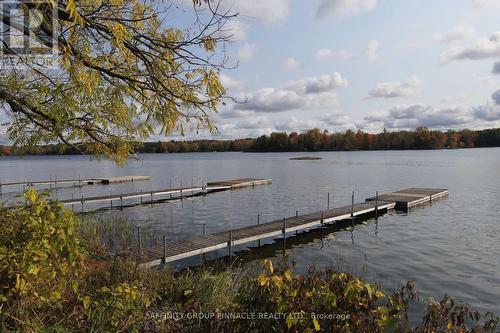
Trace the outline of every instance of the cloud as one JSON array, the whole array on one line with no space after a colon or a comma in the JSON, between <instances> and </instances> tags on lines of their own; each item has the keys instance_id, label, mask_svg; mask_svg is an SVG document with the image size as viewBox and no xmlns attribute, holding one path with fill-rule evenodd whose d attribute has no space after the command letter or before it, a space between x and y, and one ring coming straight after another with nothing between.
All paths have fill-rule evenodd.
<instances>
[{"instance_id":1,"label":"cloud","mask_svg":"<svg viewBox=\"0 0 500 333\"><path fill-rule=\"evenodd\" d=\"M412 96L418 93L421 85L421 81L417 77L413 76L403 82L397 82L399 81L392 82L388 82L378 83L375 88L368 93L368 98L392 98L401 97Z\"/></svg>"},{"instance_id":2,"label":"cloud","mask_svg":"<svg viewBox=\"0 0 500 333\"><path fill-rule=\"evenodd\" d=\"M439 109L420 104L413 105L399 105L392 108L389 111L376 113L366 116L364 119L366 123L380 123L383 127L391 129L413 129L420 126L425 126L431 128L451 128L463 125L470 122L474 119L468 111L464 108L449 108Z\"/></svg>"},{"instance_id":3,"label":"cloud","mask_svg":"<svg viewBox=\"0 0 500 333\"><path fill-rule=\"evenodd\" d=\"M247 110L259 112L282 112L302 108L305 104L305 99L294 91L272 88L265 88L255 91L257 92L243 95L245 103L235 105L235 110Z\"/></svg>"},{"instance_id":4,"label":"cloud","mask_svg":"<svg viewBox=\"0 0 500 333\"><path fill-rule=\"evenodd\" d=\"M245 39L247 34L246 29L242 21L236 18L232 18L232 19L225 22L216 35L219 38L223 38L229 40L227 41L236 42L241 41Z\"/></svg>"},{"instance_id":5,"label":"cloud","mask_svg":"<svg viewBox=\"0 0 500 333\"><path fill-rule=\"evenodd\" d=\"M301 63L293 57L286 58L282 65L282 68L286 70L292 70L296 69L300 67Z\"/></svg>"},{"instance_id":6,"label":"cloud","mask_svg":"<svg viewBox=\"0 0 500 333\"><path fill-rule=\"evenodd\" d=\"M500 90L495 91L492 95L492 99L495 103L496 105L500 105Z\"/></svg>"},{"instance_id":7,"label":"cloud","mask_svg":"<svg viewBox=\"0 0 500 333\"><path fill-rule=\"evenodd\" d=\"M257 44L245 43L237 52L237 56L236 56L238 60L239 61L244 63L250 61L253 57L257 49Z\"/></svg>"},{"instance_id":8,"label":"cloud","mask_svg":"<svg viewBox=\"0 0 500 333\"><path fill-rule=\"evenodd\" d=\"M348 51L343 49L336 51L329 49L325 48L321 48L323 49L319 49L316 53L316 59L323 62L331 59L342 60L350 60L354 58L354 56Z\"/></svg>"},{"instance_id":9,"label":"cloud","mask_svg":"<svg viewBox=\"0 0 500 333\"><path fill-rule=\"evenodd\" d=\"M221 74L220 76L220 80L222 84L230 93L232 92L236 92L241 91L244 89L245 85L242 81L237 80L225 74Z\"/></svg>"},{"instance_id":10,"label":"cloud","mask_svg":"<svg viewBox=\"0 0 500 333\"><path fill-rule=\"evenodd\" d=\"M500 61L498 61L493 64L492 73L495 74L500 74Z\"/></svg>"},{"instance_id":11,"label":"cloud","mask_svg":"<svg viewBox=\"0 0 500 333\"><path fill-rule=\"evenodd\" d=\"M475 29L469 24L462 25L458 25L446 32L442 33L435 33L433 36L433 41L439 42L450 43L467 39L474 37L476 33Z\"/></svg>"},{"instance_id":12,"label":"cloud","mask_svg":"<svg viewBox=\"0 0 500 333\"><path fill-rule=\"evenodd\" d=\"M373 10L377 4L377 0L321 0L320 4L316 12L316 17L321 19L332 16L341 16L348 17L357 15L364 11Z\"/></svg>"},{"instance_id":13,"label":"cloud","mask_svg":"<svg viewBox=\"0 0 500 333\"><path fill-rule=\"evenodd\" d=\"M498 0L475 0L476 5L480 7L496 7L500 8L500 2L499 4Z\"/></svg>"},{"instance_id":14,"label":"cloud","mask_svg":"<svg viewBox=\"0 0 500 333\"><path fill-rule=\"evenodd\" d=\"M379 41L374 39L370 41L364 51L364 53L367 57L367 58L372 60L377 58L378 56L378 52L380 45Z\"/></svg>"},{"instance_id":15,"label":"cloud","mask_svg":"<svg viewBox=\"0 0 500 333\"><path fill-rule=\"evenodd\" d=\"M492 95L490 100L484 105L473 108L473 112L476 117L481 120L486 121L500 121L500 90L496 90Z\"/></svg>"},{"instance_id":16,"label":"cloud","mask_svg":"<svg viewBox=\"0 0 500 333\"><path fill-rule=\"evenodd\" d=\"M310 77L299 80L286 83L280 88L266 88L260 89L254 92L241 94L237 99L246 102L233 105L235 110L240 110L258 112L267 112L274 113L300 109L321 108L332 107L337 106L336 89L347 86L348 82L338 72L331 75L323 75L315 77Z\"/></svg>"},{"instance_id":17,"label":"cloud","mask_svg":"<svg viewBox=\"0 0 500 333\"><path fill-rule=\"evenodd\" d=\"M456 60L478 60L490 58L494 58L500 56L500 31L491 35L489 39L485 38L480 38L475 40L471 45L463 47L457 47L451 48L444 52L441 57L443 61L448 62Z\"/></svg>"},{"instance_id":18,"label":"cloud","mask_svg":"<svg viewBox=\"0 0 500 333\"><path fill-rule=\"evenodd\" d=\"M229 12L229 15L238 14L239 18L243 19L247 18L254 19L270 24L283 20L289 15L289 0L275 0L271 1L265 0L254 0L250 1L232 0L224 0L219 3L218 13L222 13ZM193 0L178 0L184 7L191 8L193 7Z\"/></svg>"},{"instance_id":19,"label":"cloud","mask_svg":"<svg viewBox=\"0 0 500 333\"><path fill-rule=\"evenodd\" d=\"M337 130L342 130L348 127L349 117L344 114L339 114L331 113L317 119L305 118L307 119L300 119L294 116L293 116L286 120L280 120L275 123L275 129L279 131L292 132L303 132L307 130L315 128Z\"/></svg>"},{"instance_id":20,"label":"cloud","mask_svg":"<svg viewBox=\"0 0 500 333\"><path fill-rule=\"evenodd\" d=\"M314 77L310 77L303 79L291 82L285 85L286 89L295 91L301 94L313 94L326 92L334 90L338 88L345 87L348 85L348 82L340 73L336 72L331 75L323 75Z\"/></svg>"},{"instance_id":21,"label":"cloud","mask_svg":"<svg viewBox=\"0 0 500 333\"><path fill-rule=\"evenodd\" d=\"M271 1L265 0L254 0L250 1L232 0L225 0L226 7L231 8L231 12L239 13L239 17L245 17L254 18L267 23L274 23L287 17L289 12L289 0L275 0Z\"/></svg>"}]
</instances>

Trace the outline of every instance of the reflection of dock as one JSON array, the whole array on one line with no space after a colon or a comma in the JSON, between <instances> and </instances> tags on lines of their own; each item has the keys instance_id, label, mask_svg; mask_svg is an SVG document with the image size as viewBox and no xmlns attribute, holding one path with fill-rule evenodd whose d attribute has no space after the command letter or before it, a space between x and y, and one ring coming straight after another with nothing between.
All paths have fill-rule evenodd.
<instances>
[{"instance_id":1,"label":"reflection of dock","mask_svg":"<svg viewBox=\"0 0 500 333\"><path fill-rule=\"evenodd\" d=\"M442 189L426 189L413 188L386 194L378 195L373 198L369 198L363 203L354 203L354 194L351 205L310 214L286 218L266 223L205 235L201 235L193 238L166 242L165 238L162 246L155 246L151 248L141 249L135 255L135 260L143 266L154 266L194 256L216 250L227 248L230 255L234 246L239 245L267 238L279 236L285 239L288 233L317 227L351 219L354 226L354 219L364 217L375 214L375 216L393 209L406 209L425 203L430 203L434 200L448 195L448 190Z\"/></svg>"}]
</instances>

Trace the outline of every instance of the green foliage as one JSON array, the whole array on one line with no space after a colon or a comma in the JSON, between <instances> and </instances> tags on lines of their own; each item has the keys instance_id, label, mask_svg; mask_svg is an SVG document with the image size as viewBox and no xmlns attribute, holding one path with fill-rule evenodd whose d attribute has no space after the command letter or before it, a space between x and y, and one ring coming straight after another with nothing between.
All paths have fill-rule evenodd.
<instances>
[{"instance_id":1,"label":"green foliage","mask_svg":"<svg viewBox=\"0 0 500 333\"><path fill-rule=\"evenodd\" d=\"M79 285L71 283L73 279L78 278L83 269L83 256L77 233L78 222L70 210L64 209L60 203L46 200L45 195L39 195L35 190L28 190L25 195L28 207L11 210L3 209L0 215L1 226L0 241L0 276L2 292L2 306L8 306L16 302L34 302L38 304L47 304L56 305L68 290L76 291Z\"/></svg>"},{"instance_id":2,"label":"green foliage","mask_svg":"<svg viewBox=\"0 0 500 333\"><path fill-rule=\"evenodd\" d=\"M79 288L79 279L84 269L83 262L84 258L77 233L78 221L70 210L65 209L62 205L56 202L47 200L45 195L39 195L35 190L30 190L25 193L27 201L27 206L23 208L9 209L1 209L0 214L1 227L0 240L0 279L2 293L0 297L2 317L6 311L9 319L18 317L27 309L61 309L61 300L74 297ZM24 323L29 326L29 322Z\"/></svg>"},{"instance_id":3,"label":"green foliage","mask_svg":"<svg viewBox=\"0 0 500 333\"><path fill-rule=\"evenodd\" d=\"M217 131L209 117L227 96L219 78L219 70L224 67L224 59L213 55L213 51L227 39L217 32L232 16L206 9L206 1L196 1L191 14L197 19L196 24L176 27L169 26L172 17L185 15L186 11L160 2L147 0L53 0L23 3L20 9L38 15L42 28L28 32L33 41L46 48L55 43L56 49L54 68L27 61L25 68L6 66L1 68L2 80L0 84L0 106L11 116L7 126L9 136L17 146L31 147L40 143L62 142L76 150L110 158L121 163L134 152L134 143L157 133L167 135L177 128L182 134L188 125L193 129L206 128L213 132ZM7 49L8 53L17 54L15 49ZM13 23L9 28L15 30Z\"/></svg>"}]
</instances>

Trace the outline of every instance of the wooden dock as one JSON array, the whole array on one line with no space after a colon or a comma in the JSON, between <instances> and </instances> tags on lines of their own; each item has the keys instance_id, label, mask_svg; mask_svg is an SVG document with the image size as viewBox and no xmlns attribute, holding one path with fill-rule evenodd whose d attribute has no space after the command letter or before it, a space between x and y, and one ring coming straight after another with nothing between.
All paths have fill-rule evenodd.
<instances>
[{"instance_id":1,"label":"wooden dock","mask_svg":"<svg viewBox=\"0 0 500 333\"><path fill-rule=\"evenodd\" d=\"M85 185L104 184L109 184L122 182L126 182L143 181L150 180L150 176L140 176L133 175L129 176L117 176L96 178L82 179L53 179L47 180L29 181L7 182L0 183L0 191L3 186L19 186L23 185L27 187L32 187L38 185L55 185L53 186L71 184L76 187L77 186Z\"/></svg>"},{"instance_id":2,"label":"wooden dock","mask_svg":"<svg viewBox=\"0 0 500 333\"><path fill-rule=\"evenodd\" d=\"M65 205L79 205L83 207L84 204L91 203L96 203L109 202L113 207L113 202L118 201L119 203L114 205L117 207L123 207L123 200L140 199L141 204L151 203L155 202L155 197L178 194L182 198L190 193L191 194L196 193L203 194L246 187L253 187L258 185L271 184L273 180L269 179L245 178L243 179L228 180L212 182L208 182L206 186L196 186L173 188L148 191L144 191L128 193L114 194L101 196L85 197L62 200L58 201ZM143 199L147 199L149 201L144 201Z\"/></svg>"},{"instance_id":3,"label":"wooden dock","mask_svg":"<svg viewBox=\"0 0 500 333\"><path fill-rule=\"evenodd\" d=\"M136 253L134 259L142 266L155 266L225 248L231 253L231 248L234 246L272 237L280 236L286 238L287 233L313 228L344 220L351 219L354 227L354 219L373 214L378 215L393 209L406 209L421 204L431 202L435 199L448 195L448 190L442 189L412 188L387 194L378 195L373 198L368 198L364 203L354 203L354 193L351 205L315 213L285 218L270 222L206 235L202 235L183 240L165 241L163 245L150 248L142 249Z\"/></svg>"},{"instance_id":4,"label":"wooden dock","mask_svg":"<svg viewBox=\"0 0 500 333\"><path fill-rule=\"evenodd\" d=\"M407 210L414 207L424 204L428 203L448 195L448 189L417 188L409 188L402 190L386 194L382 194L378 196L378 200L391 201L396 202L396 208L402 210ZM367 202L376 200L376 197L366 198Z\"/></svg>"}]
</instances>

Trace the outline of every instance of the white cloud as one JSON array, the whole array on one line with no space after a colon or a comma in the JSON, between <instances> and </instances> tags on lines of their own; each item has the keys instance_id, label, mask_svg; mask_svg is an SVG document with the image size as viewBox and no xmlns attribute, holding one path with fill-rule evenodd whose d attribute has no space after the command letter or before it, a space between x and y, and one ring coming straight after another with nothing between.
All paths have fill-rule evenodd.
<instances>
[{"instance_id":1,"label":"white cloud","mask_svg":"<svg viewBox=\"0 0 500 333\"><path fill-rule=\"evenodd\" d=\"M295 91L301 94L311 94L327 92L332 91L338 88L345 87L348 85L348 82L340 73L336 72L331 75L323 75L314 77L310 77L303 79L291 82L285 85L286 89Z\"/></svg>"},{"instance_id":2,"label":"white cloud","mask_svg":"<svg viewBox=\"0 0 500 333\"><path fill-rule=\"evenodd\" d=\"M247 18L254 19L267 23L274 23L285 19L289 13L289 0L274 0L270 1L266 0L254 0L250 1L246 0L222 0L219 4L218 12L221 13L229 12L229 15L238 14L239 18L243 19ZM193 0L178 0L184 7L193 8Z\"/></svg>"},{"instance_id":3,"label":"white cloud","mask_svg":"<svg viewBox=\"0 0 500 333\"><path fill-rule=\"evenodd\" d=\"M471 38L475 36L476 32L474 28L469 24L464 24L462 25L458 25L453 28L449 31L442 33L435 33L433 36L433 40L438 42L442 42L449 43L463 40Z\"/></svg>"},{"instance_id":4,"label":"white cloud","mask_svg":"<svg viewBox=\"0 0 500 333\"><path fill-rule=\"evenodd\" d=\"M413 76L402 82L395 81L393 82L388 82L378 83L373 90L369 91L368 96L371 98L392 98L401 97L412 96L418 93L421 85L421 81L417 77Z\"/></svg>"},{"instance_id":5,"label":"white cloud","mask_svg":"<svg viewBox=\"0 0 500 333\"><path fill-rule=\"evenodd\" d=\"M249 43L245 43L237 52L237 60L244 63L250 61L253 57L257 49L257 45L255 44Z\"/></svg>"},{"instance_id":6,"label":"white cloud","mask_svg":"<svg viewBox=\"0 0 500 333\"><path fill-rule=\"evenodd\" d=\"M500 2L497 0L475 0L476 5L480 7L496 7L500 8Z\"/></svg>"},{"instance_id":7,"label":"white cloud","mask_svg":"<svg viewBox=\"0 0 500 333\"><path fill-rule=\"evenodd\" d=\"M321 48L323 49L319 49L316 53L316 56L317 60L322 61L326 61L331 59L342 60L350 60L354 58L352 54L348 51L343 49L337 51L326 48Z\"/></svg>"},{"instance_id":8,"label":"white cloud","mask_svg":"<svg viewBox=\"0 0 500 333\"><path fill-rule=\"evenodd\" d=\"M239 16L253 18L260 20L266 23L273 23L282 20L287 17L289 10L289 0L274 0L270 1L266 0L226 0L225 3L226 7L231 8L231 12L239 13Z\"/></svg>"},{"instance_id":9,"label":"white cloud","mask_svg":"<svg viewBox=\"0 0 500 333\"><path fill-rule=\"evenodd\" d=\"M463 47L454 47L449 49L442 54L442 61L449 62L455 60L479 60L483 59L499 57L500 55L500 31L491 35L489 39L485 38L480 38L475 40L471 45Z\"/></svg>"},{"instance_id":10,"label":"white cloud","mask_svg":"<svg viewBox=\"0 0 500 333\"><path fill-rule=\"evenodd\" d=\"M324 129L341 130L345 128L349 121L349 117L343 114L328 114L320 118L316 119L307 118L301 119L293 116L286 120L280 120L275 123L275 129L279 131L292 132L303 132L310 129L317 128Z\"/></svg>"},{"instance_id":11,"label":"white cloud","mask_svg":"<svg viewBox=\"0 0 500 333\"><path fill-rule=\"evenodd\" d=\"M376 113L365 117L365 121L371 123L381 123L382 127L393 129L413 129L420 126L425 126L431 128L454 128L471 122L473 118L469 112L463 108L451 108L439 109L420 104L413 105L399 105L392 108L389 111Z\"/></svg>"},{"instance_id":12,"label":"white cloud","mask_svg":"<svg viewBox=\"0 0 500 333\"><path fill-rule=\"evenodd\" d=\"M245 26L242 21L237 18L233 18L227 21L220 29L217 33L216 36L220 38L224 38L232 42L236 42L241 41L245 39L247 34Z\"/></svg>"},{"instance_id":13,"label":"white cloud","mask_svg":"<svg viewBox=\"0 0 500 333\"><path fill-rule=\"evenodd\" d=\"M301 63L293 57L286 58L282 65L282 69L283 68L286 70L292 70L296 69L300 67Z\"/></svg>"},{"instance_id":14,"label":"white cloud","mask_svg":"<svg viewBox=\"0 0 500 333\"><path fill-rule=\"evenodd\" d=\"M364 53L368 58L372 60L377 58L378 56L378 52L380 45L379 41L374 39L370 41L364 51Z\"/></svg>"},{"instance_id":15,"label":"white cloud","mask_svg":"<svg viewBox=\"0 0 500 333\"><path fill-rule=\"evenodd\" d=\"M338 73L306 78L284 84L281 88L263 88L251 93L246 93L239 96L237 100L246 101L243 103L234 104L234 110L240 110L258 112L282 112L299 109L324 108L333 107L337 106L336 89L347 86L348 82Z\"/></svg>"},{"instance_id":16,"label":"white cloud","mask_svg":"<svg viewBox=\"0 0 500 333\"><path fill-rule=\"evenodd\" d=\"M242 81L237 80L225 74L221 74L220 76L220 80L222 84L229 92L229 93L241 91L244 89L245 85Z\"/></svg>"},{"instance_id":17,"label":"white cloud","mask_svg":"<svg viewBox=\"0 0 500 333\"><path fill-rule=\"evenodd\" d=\"M316 12L316 18L323 18L331 16L341 16L348 17L357 15L362 12L372 10L377 6L377 0L322 0Z\"/></svg>"}]
</instances>

